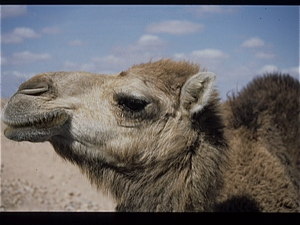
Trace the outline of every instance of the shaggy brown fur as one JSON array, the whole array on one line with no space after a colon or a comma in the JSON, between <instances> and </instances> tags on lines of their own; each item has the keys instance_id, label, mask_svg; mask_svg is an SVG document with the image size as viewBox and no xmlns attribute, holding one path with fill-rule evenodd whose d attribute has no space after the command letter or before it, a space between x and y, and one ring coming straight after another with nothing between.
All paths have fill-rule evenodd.
<instances>
[{"instance_id":1,"label":"shaggy brown fur","mask_svg":"<svg viewBox=\"0 0 300 225\"><path fill-rule=\"evenodd\" d=\"M162 60L134 66L128 70L112 76L105 76L86 73L50 73L38 75L22 85L4 108L2 118L8 127L4 134L9 138L18 141L49 141L60 156L78 165L97 187L108 190L118 203L116 211L284 211L292 212L299 211L299 138L300 108L299 97L300 91L299 82L286 75L269 75L255 80L237 96L233 95L221 106L217 93L212 87L214 76L208 72L199 73L200 66L186 62L175 62L171 60Z\"/></svg>"},{"instance_id":2,"label":"shaggy brown fur","mask_svg":"<svg viewBox=\"0 0 300 225\"><path fill-rule=\"evenodd\" d=\"M226 185L222 193L223 199L235 199L239 197L248 198L249 202L249 206L246 210L256 209L260 211L279 211L284 212L299 211L299 206L300 198L299 194L300 170L299 164L300 160L300 130L299 126L300 118L300 86L298 81L288 75L274 74L267 74L263 77L257 78L241 91L237 97L234 95L226 102L224 106L226 118L226 130L230 146L232 150L230 158L230 169L225 174ZM230 204L223 203L220 210L237 210L237 205L241 204L235 200L234 203L230 200Z\"/></svg>"}]
</instances>

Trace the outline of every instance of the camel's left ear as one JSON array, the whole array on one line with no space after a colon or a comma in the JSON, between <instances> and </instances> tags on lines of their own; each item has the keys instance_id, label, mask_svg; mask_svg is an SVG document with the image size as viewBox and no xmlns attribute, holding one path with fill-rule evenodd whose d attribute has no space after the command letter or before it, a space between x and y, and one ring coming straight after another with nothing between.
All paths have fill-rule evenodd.
<instances>
[{"instance_id":1,"label":"camel's left ear","mask_svg":"<svg viewBox=\"0 0 300 225\"><path fill-rule=\"evenodd\" d=\"M199 72L188 79L183 86L181 90L180 99L180 106L183 113L188 115L192 115L196 113L199 113L205 106L208 102L212 94L214 89L213 89L216 76L214 73L206 72Z\"/></svg>"}]
</instances>

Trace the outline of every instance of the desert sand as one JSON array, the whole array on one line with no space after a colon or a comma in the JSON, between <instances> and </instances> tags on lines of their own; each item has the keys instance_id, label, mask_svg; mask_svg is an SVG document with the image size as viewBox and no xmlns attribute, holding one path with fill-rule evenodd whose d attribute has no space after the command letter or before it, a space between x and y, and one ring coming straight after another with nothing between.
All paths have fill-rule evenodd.
<instances>
[{"instance_id":1,"label":"desert sand","mask_svg":"<svg viewBox=\"0 0 300 225\"><path fill-rule=\"evenodd\" d=\"M1 121L1 168L0 172L1 176L1 202L0 211L114 211L115 203L108 194L104 194L91 185L89 181L80 171L78 167L64 160L55 153L50 143L42 143L14 142L9 140L4 136L3 132L6 126ZM2 99L1 110L6 100Z\"/></svg>"}]
</instances>

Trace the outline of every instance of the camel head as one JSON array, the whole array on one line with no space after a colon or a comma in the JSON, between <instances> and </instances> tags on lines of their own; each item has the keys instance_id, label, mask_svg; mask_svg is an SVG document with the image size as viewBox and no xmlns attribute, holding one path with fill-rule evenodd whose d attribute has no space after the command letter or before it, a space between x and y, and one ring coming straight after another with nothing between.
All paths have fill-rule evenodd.
<instances>
[{"instance_id":1,"label":"camel head","mask_svg":"<svg viewBox=\"0 0 300 225\"><path fill-rule=\"evenodd\" d=\"M199 66L186 62L175 62L171 60L164 59L159 61L136 65L125 71L110 76L83 72L53 72L38 74L20 86L18 90L7 103L2 112L2 120L7 126L4 133L7 138L16 141L42 142L49 141L59 155L78 165L85 170L93 164L97 163L126 171L142 162L150 164L159 159L159 160L180 154L193 146L201 133L195 120L200 121L202 113L210 102L215 101L216 93L213 87L215 78L215 74L199 70Z\"/></svg>"},{"instance_id":2,"label":"camel head","mask_svg":"<svg viewBox=\"0 0 300 225\"><path fill-rule=\"evenodd\" d=\"M154 149L162 140L166 142L171 137L163 137L170 134L170 129L188 129L180 127L180 120L191 120L192 116L203 108L212 94L215 75L207 72L199 72L199 66L182 62L174 62L170 60L162 60L157 62L134 66L128 70L119 74L109 76L82 72L54 72L39 74L22 84L14 95L7 103L2 113L2 119L7 125L5 136L10 139L16 141L44 142L49 140L55 147L59 143L71 144L76 153L81 154L82 147L93 154L106 155L112 158L114 154L121 155L139 154L140 149L150 148ZM177 120L174 128L170 126L171 120Z\"/></svg>"}]
</instances>

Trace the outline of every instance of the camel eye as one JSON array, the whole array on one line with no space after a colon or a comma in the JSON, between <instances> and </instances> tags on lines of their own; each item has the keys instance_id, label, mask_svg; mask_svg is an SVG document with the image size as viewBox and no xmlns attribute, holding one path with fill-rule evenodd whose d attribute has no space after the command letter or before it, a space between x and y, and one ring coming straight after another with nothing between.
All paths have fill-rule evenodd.
<instances>
[{"instance_id":1,"label":"camel eye","mask_svg":"<svg viewBox=\"0 0 300 225\"><path fill-rule=\"evenodd\" d=\"M143 110L149 103L147 100L143 99L140 97L132 96L127 94L121 93L118 94L114 96L114 98L117 102L124 110L134 112L139 112Z\"/></svg>"},{"instance_id":2,"label":"camel eye","mask_svg":"<svg viewBox=\"0 0 300 225\"><path fill-rule=\"evenodd\" d=\"M140 111L144 109L148 103L145 101L138 99L131 99L129 100L124 100L126 101L122 102L122 106L126 109L128 109L132 111L136 111L136 112Z\"/></svg>"}]
</instances>

